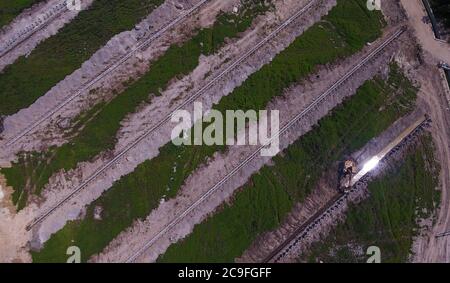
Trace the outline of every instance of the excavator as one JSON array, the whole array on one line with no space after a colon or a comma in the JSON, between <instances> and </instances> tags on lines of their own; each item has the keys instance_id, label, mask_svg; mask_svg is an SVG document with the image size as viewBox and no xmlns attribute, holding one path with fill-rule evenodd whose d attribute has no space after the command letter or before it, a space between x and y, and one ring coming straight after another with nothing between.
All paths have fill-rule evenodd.
<instances>
[{"instance_id":1,"label":"excavator","mask_svg":"<svg viewBox=\"0 0 450 283\"><path fill-rule=\"evenodd\" d=\"M350 189L351 189L353 176L357 173L357 164L355 160L351 158L349 158L344 162L342 171L340 173L340 190L344 193L349 193Z\"/></svg>"}]
</instances>

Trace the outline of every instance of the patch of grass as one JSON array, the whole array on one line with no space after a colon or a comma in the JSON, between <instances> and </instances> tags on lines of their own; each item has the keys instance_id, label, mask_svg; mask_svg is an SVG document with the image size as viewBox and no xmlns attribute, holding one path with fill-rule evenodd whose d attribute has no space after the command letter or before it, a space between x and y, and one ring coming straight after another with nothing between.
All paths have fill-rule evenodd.
<instances>
[{"instance_id":1,"label":"patch of grass","mask_svg":"<svg viewBox=\"0 0 450 283\"><path fill-rule=\"evenodd\" d=\"M249 182L235 194L232 205L227 205L216 214L204 222L195 227L193 233L183 240L171 246L164 255L160 257L159 262L232 262L235 258L240 256L261 233L276 228L292 208L293 203L301 201L309 194L320 178L325 169L361 147L388 127L401 116L413 109L415 97L415 93L407 91L397 93L393 80L399 76L394 68L392 78L387 82L377 79L365 83L354 96L347 100L329 115L321 119L317 126L279 155L273 158L274 166L265 166L258 173L253 175ZM400 100L409 100L409 108L401 108Z\"/></svg>"},{"instance_id":2,"label":"patch of grass","mask_svg":"<svg viewBox=\"0 0 450 283\"><path fill-rule=\"evenodd\" d=\"M65 252L67 245L77 244L82 250L84 260L103 249L105 245L130 225L136 219L145 217L157 206L161 198L166 198L175 196L184 181L196 168L221 147L211 146L186 146L178 147L169 142L162 148L159 156L138 166L135 171L123 177L98 199L89 206L87 215L84 219L68 223L65 228L52 236L41 251L33 253L33 260L38 262L55 261L64 261L66 257ZM352 0L353 17L348 16L347 11L338 8L343 17L354 20L362 25L360 31L366 31L365 36L361 36L359 44L353 46L354 41L347 42L340 23L333 23L333 17L338 18L334 9L329 16L306 32L270 63L254 74L231 94L220 101L216 108L220 110L229 109L264 109L268 102L274 97L281 94L284 88L306 76L318 65L334 61L364 47L365 42L373 40L380 35L381 17L379 13L367 15L357 4L363 0ZM103 208L101 221L95 220L92 215L96 206ZM274 223L269 220L260 227L268 227ZM348 1L340 0L338 5L346 5ZM100 235L93 240L92 233Z\"/></svg>"},{"instance_id":3,"label":"patch of grass","mask_svg":"<svg viewBox=\"0 0 450 283\"><path fill-rule=\"evenodd\" d=\"M18 162L13 164L12 168L2 170L8 180L8 184L15 189L14 204L23 198L26 204L26 197L31 194L39 195L51 176L62 169L67 171L76 167L80 162L89 161L102 152L108 150L112 150L117 141L116 135L121 126L121 121L129 114L134 112L140 104L151 99L150 93L159 95L159 90L165 88L172 78L179 76L186 75L198 66L200 55L208 55L217 51L223 44L226 38L232 38L249 28L254 18L265 11L270 7L265 0L245 0L239 15L221 13L213 27L201 30L191 39L179 46L175 45L171 46L163 56L152 65L150 70L137 80L129 85L125 91L110 101L98 104L93 108L79 117L74 125L79 131L69 142L60 147L52 147L45 154L33 153L23 153ZM36 163L41 165L35 167Z\"/></svg>"},{"instance_id":4,"label":"patch of grass","mask_svg":"<svg viewBox=\"0 0 450 283\"><path fill-rule=\"evenodd\" d=\"M8 66L0 75L0 101L0 115L12 115L21 109L29 106L67 76L81 67L82 63L86 61L113 36L121 32L132 29L140 20L151 12L156 6L161 4L164 0L95 0L89 9L81 11L76 18L66 25L55 35L44 41L35 48L28 57L22 56L13 64Z\"/></svg>"},{"instance_id":5,"label":"patch of grass","mask_svg":"<svg viewBox=\"0 0 450 283\"><path fill-rule=\"evenodd\" d=\"M36 172L42 172L47 166L46 159L51 157L45 154L35 153L21 154L17 163L14 167L1 169L1 172L9 179L8 183L14 184L15 188L19 189L15 189L12 195L12 200L14 204L16 204L18 210L22 209L26 206L28 198L32 191L26 188L33 184L43 183L42 178L43 176ZM29 178L24 178L24 176L29 176Z\"/></svg>"},{"instance_id":6,"label":"patch of grass","mask_svg":"<svg viewBox=\"0 0 450 283\"><path fill-rule=\"evenodd\" d=\"M17 0L11 1L3 0L5 1L0 1L0 28L8 24L16 17L26 9L32 7L33 5L43 1L45 0Z\"/></svg>"},{"instance_id":7,"label":"patch of grass","mask_svg":"<svg viewBox=\"0 0 450 283\"><path fill-rule=\"evenodd\" d=\"M434 147L430 135L421 137L418 147L410 149L405 159L393 165L388 173L378 178L369 184L369 189L371 196L360 204L350 206L345 222L338 225L324 241L314 244L309 252L299 260L314 262L320 260L327 262L365 262L368 257L365 253L369 246L378 246L381 251L381 261L385 263L394 262L408 262L413 242L413 237L417 235L420 228L417 222L420 219L432 218L440 200L440 193L435 189L438 185L439 167L434 158Z\"/></svg>"}]
</instances>

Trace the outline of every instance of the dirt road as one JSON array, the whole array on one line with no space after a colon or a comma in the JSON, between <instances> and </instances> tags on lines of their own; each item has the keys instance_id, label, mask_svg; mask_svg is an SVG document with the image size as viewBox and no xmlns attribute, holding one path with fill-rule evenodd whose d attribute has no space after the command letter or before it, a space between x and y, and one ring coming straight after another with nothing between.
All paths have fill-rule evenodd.
<instances>
[{"instance_id":1,"label":"dirt road","mask_svg":"<svg viewBox=\"0 0 450 283\"><path fill-rule=\"evenodd\" d=\"M414 261L419 262L450 262L450 237L435 238L436 235L442 232L450 230L450 174L449 170L450 162L449 134L450 124L450 112L445 109L445 100L443 95L437 95L441 90L436 88L442 82L438 76L437 70L435 70L435 79L430 78L427 80L425 76L421 82L422 85L420 95L426 102L430 108L430 112L433 123L432 132L436 147L437 154L442 168L440 180L442 191L440 210L435 227L432 230L427 237L419 239L417 243Z\"/></svg>"},{"instance_id":2,"label":"dirt road","mask_svg":"<svg viewBox=\"0 0 450 283\"><path fill-rule=\"evenodd\" d=\"M408 16L410 25L414 28L417 37L422 47L432 54L437 60L446 62L450 64L450 45L439 41L435 39L433 32L430 24L423 23L423 18L427 15L423 5L420 0L400 0Z\"/></svg>"},{"instance_id":3,"label":"dirt road","mask_svg":"<svg viewBox=\"0 0 450 283\"><path fill-rule=\"evenodd\" d=\"M440 182L442 190L441 207L436 224L430 232L417 240L414 247L415 255L413 260L417 262L450 262L450 237L435 238L435 236L442 232L450 230L450 174L449 170L450 162L450 113L448 109L449 106L445 96L445 82L440 74L436 65L440 61L450 62L450 44L446 44L442 42L435 40L431 27L422 21L426 13L420 0L400 0L408 15L410 25L415 31L416 36L425 53L425 59L427 66L417 72L417 78L421 86L420 92L420 96L428 106L433 123L432 132L436 147L437 155L440 160L442 170L440 178Z\"/></svg>"}]
</instances>

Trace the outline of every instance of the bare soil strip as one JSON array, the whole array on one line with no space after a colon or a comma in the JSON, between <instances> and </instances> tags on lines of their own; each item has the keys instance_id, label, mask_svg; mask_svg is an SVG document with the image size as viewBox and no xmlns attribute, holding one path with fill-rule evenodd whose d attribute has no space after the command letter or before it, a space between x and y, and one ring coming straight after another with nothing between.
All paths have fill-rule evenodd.
<instances>
[{"instance_id":1,"label":"bare soil strip","mask_svg":"<svg viewBox=\"0 0 450 283\"><path fill-rule=\"evenodd\" d=\"M414 251L415 255L412 261L421 262L450 262L450 237L444 237L436 238L437 234L450 230L450 196L449 192L450 188L450 173L448 169L450 165L450 150L449 146L450 142L450 119L449 102L446 96L447 90L446 82L437 68L437 64L441 61L450 62L450 45L439 41L435 40L430 26L422 22L422 18L427 15L421 0L400 0L401 4L407 13L410 27L415 31L416 41L423 49L423 65L419 68L415 68L406 62L404 67L409 69L409 75L419 84L421 102L427 109L433 121L431 131L437 150L436 156L439 160L442 169L440 177L440 185L442 190L440 211L436 225L429 231L421 235L416 241L414 245Z\"/></svg>"}]
</instances>

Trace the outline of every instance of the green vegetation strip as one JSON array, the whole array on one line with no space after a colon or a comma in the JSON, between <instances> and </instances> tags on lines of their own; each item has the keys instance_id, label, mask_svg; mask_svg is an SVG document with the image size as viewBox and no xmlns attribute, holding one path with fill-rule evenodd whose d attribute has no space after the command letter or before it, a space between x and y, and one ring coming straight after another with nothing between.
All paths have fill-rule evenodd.
<instances>
[{"instance_id":1,"label":"green vegetation strip","mask_svg":"<svg viewBox=\"0 0 450 283\"><path fill-rule=\"evenodd\" d=\"M35 4L43 1L45 0L4 0L0 1L0 28L10 23L16 17L26 9L31 7Z\"/></svg>"},{"instance_id":2,"label":"green vegetation strip","mask_svg":"<svg viewBox=\"0 0 450 283\"><path fill-rule=\"evenodd\" d=\"M381 261L385 263L392 262L396 263L409 261L413 240L420 230L418 219L433 219L440 199L440 193L436 189L438 185L439 167L434 158L434 149L431 137L427 135L421 138L418 147L409 150L406 159L393 165L387 174L378 178L369 184L370 197L360 204L350 206L345 222L340 224L321 242L315 243L308 253L298 260L303 261L315 262L320 260L326 262L366 262L370 256L365 254L369 246L379 246L381 253Z\"/></svg>"},{"instance_id":3,"label":"green vegetation strip","mask_svg":"<svg viewBox=\"0 0 450 283\"><path fill-rule=\"evenodd\" d=\"M315 128L285 150L282 155L273 159L274 166L265 166L235 195L231 205L226 204L217 214L195 227L193 233L184 240L171 246L159 260L163 262L231 262L245 251L260 233L277 228L295 203L303 200L311 191L326 169L361 147L379 134L400 117L413 109L415 98L415 91L395 68L391 77L387 83L378 78L365 83L357 92L355 96L346 101L331 114L323 118ZM407 85L397 94L399 84Z\"/></svg>"},{"instance_id":4,"label":"green vegetation strip","mask_svg":"<svg viewBox=\"0 0 450 283\"><path fill-rule=\"evenodd\" d=\"M67 171L76 167L78 163L91 160L103 151L113 149L117 141L116 135L121 126L121 121L129 114L135 112L138 106L150 99L150 93L159 95L159 90L164 89L172 78L186 75L198 66L200 55L209 55L217 51L223 44L226 38L232 38L249 28L254 18L258 15L265 12L270 6L265 4L266 0L243 0L243 6L239 15L221 13L213 27L201 30L190 40L180 46L174 45L158 60L151 66L150 70L135 82L130 82L128 88L122 93L110 101L101 103L77 119L77 128L81 128L75 135L70 142L60 147L53 147L45 153L24 153L20 155L18 162L13 164L12 168L2 170L8 180L8 184L14 188L13 200L21 209L26 203L29 194L39 195L51 176L62 169Z\"/></svg>"},{"instance_id":5,"label":"green vegetation strip","mask_svg":"<svg viewBox=\"0 0 450 283\"><path fill-rule=\"evenodd\" d=\"M121 32L132 29L141 19L147 15L158 5L164 2L163 0L95 0L89 9L81 11L76 18L66 25L55 35L47 39L34 49L29 56L20 57L15 63L7 67L0 75L0 101L0 115L12 115L21 109L29 106L67 76L76 70L110 39L115 35Z\"/></svg>"},{"instance_id":6,"label":"green vegetation strip","mask_svg":"<svg viewBox=\"0 0 450 283\"><path fill-rule=\"evenodd\" d=\"M135 171L123 177L98 199L89 206L85 219L69 222L64 228L49 239L41 251L33 253L33 260L38 262L65 261L65 251L68 245L75 244L81 248L83 260L100 251L119 233L131 225L135 219L144 219L159 203L162 198L173 198L187 177L208 157L221 148L212 146L177 146L169 143L162 147L158 156L139 165ZM223 98L216 108L221 110L230 109L264 109L269 101L274 97L281 94L283 89L311 73L316 66L337 60L361 49L366 42L374 40L380 35L381 17L379 13L368 13L362 0L340 0L337 5L323 21L315 25L296 40L270 63L254 74L231 94ZM100 221L93 218L96 207L102 210Z\"/></svg>"}]
</instances>

